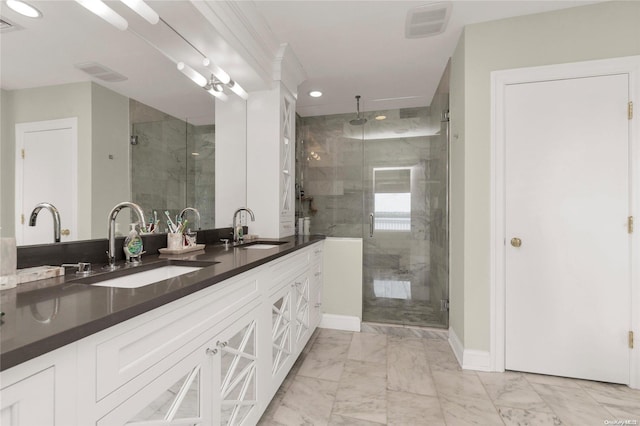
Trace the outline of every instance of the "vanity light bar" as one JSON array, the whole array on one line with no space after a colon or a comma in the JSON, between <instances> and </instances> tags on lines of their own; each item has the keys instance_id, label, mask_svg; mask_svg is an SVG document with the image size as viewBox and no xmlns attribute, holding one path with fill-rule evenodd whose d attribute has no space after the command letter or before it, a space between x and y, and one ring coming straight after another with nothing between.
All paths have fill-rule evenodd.
<instances>
[{"instance_id":1,"label":"vanity light bar","mask_svg":"<svg viewBox=\"0 0 640 426\"><path fill-rule=\"evenodd\" d=\"M142 0L121 0L122 4L123 3L143 18L149 23L154 25L158 23L160 19L159 15L148 5Z\"/></svg>"},{"instance_id":2,"label":"vanity light bar","mask_svg":"<svg viewBox=\"0 0 640 426\"><path fill-rule=\"evenodd\" d=\"M177 69L181 71L184 75L191 79L193 82L202 87L207 87L208 81L205 77L183 62L179 62L177 65Z\"/></svg>"},{"instance_id":3,"label":"vanity light bar","mask_svg":"<svg viewBox=\"0 0 640 426\"><path fill-rule=\"evenodd\" d=\"M103 19L120 30L125 31L128 27L128 22L120 15L113 10L102 1L100 0L74 0L78 3L90 11Z\"/></svg>"},{"instance_id":4,"label":"vanity light bar","mask_svg":"<svg viewBox=\"0 0 640 426\"><path fill-rule=\"evenodd\" d=\"M207 92L216 97L224 101L228 100L228 96L223 92L219 92L212 88L208 90L207 91Z\"/></svg>"},{"instance_id":5,"label":"vanity light bar","mask_svg":"<svg viewBox=\"0 0 640 426\"><path fill-rule=\"evenodd\" d=\"M242 98L246 100L248 99L248 95L246 91L236 82L232 80L229 74L213 63L210 59L205 57L202 62L205 67L207 67L220 82L226 85L235 93Z\"/></svg>"},{"instance_id":6,"label":"vanity light bar","mask_svg":"<svg viewBox=\"0 0 640 426\"><path fill-rule=\"evenodd\" d=\"M248 93L236 82L232 80L231 81L228 85L231 90L246 101L248 98Z\"/></svg>"},{"instance_id":7,"label":"vanity light bar","mask_svg":"<svg viewBox=\"0 0 640 426\"><path fill-rule=\"evenodd\" d=\"M230 76L226 72L216 65L212 63L212 61L208 58L204 58L202 62L203 66L207 67L213 74L218 80L224 84L228 84L231 80Z\"/></svg>"}]
</instances>

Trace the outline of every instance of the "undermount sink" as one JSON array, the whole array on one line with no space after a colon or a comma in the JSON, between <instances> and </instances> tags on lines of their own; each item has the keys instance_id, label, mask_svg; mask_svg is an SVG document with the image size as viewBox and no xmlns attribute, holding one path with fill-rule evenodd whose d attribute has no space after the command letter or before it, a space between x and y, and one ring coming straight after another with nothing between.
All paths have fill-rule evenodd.
<instances>
[{"instance_id":1,"label":"undermount sink","mask_svg":"<svg viewBox=\"0 0 640 426\"><path fill-rule=\"evenodd\" d=\"M278 246L279 245L271 244L255 244L247 246L241 248L246 249L268 249L277 248Z\"/></svg>"},{"instance_id":2,"label":"undermount sink","mask_svg":"<svg viewBox=\"0 0 640 426\"><path fill-rule=\"evenodd\" d=\"M285 242L281 242L275 241L274 242L268 241L254 241L256 242L252 242L244 244L241 248L246 249L271 249L276 248L280 245L285 244Z\"/></svg>"},{"instance_id":3,"label":"undermount sink","mask_svg":"<svg viewBox=\"0 0 640 426\"><path fill-rule=\"evenodd\" d=\"M77 282L96 286L122 288L133 289L138 288L194 272L218 262L193 262L186 261L182 262L164 262L156 264L144 265L88 278L79 280Z\"/></svg>"}]
</instances>

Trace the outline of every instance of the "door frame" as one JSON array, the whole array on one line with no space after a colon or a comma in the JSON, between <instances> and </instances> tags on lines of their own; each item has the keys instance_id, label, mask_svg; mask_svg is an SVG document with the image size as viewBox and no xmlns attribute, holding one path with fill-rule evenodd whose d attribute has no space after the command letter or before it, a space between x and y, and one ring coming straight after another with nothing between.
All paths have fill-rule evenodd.
<instances>
[{"instance_id":1,"label":"door frame","mask_svg":"<svg viewBox=\"0 0 640 426\"><path fill-rule=\"evenodd\" d=\"M508 85L542 81L619 74L629 74L630 99L637 105L633 120L629 120L630 143L629 164L631 183L640 181L640 130L638 109L640 105L640 55L618 58L497 71L491 72L491 103L490 180L490 293L490 328L489 371L505 371L506 289L505 267L506 269L505 192L506 141L505 136L505 90ZM629 328L635 332L635 348L630 355L630 387L640 389L640 258L638 254L640 230L636 230L631 236L631 296L629 301L631 314ZM630 214L639 217L640 184L630 186Z\"/></svg>"},{"instance_id":2,"label":"door frame","mask_svg":"<svg viewBox=\"0 0 640 426\"><path fill-rule=\"evenodd\" d=\"M64 219L67 227L75 230L77 240L78 236L78 182L78 117L71 117L69 118L19 123L15 124L15 209L14 230L17 240L18 236L18 226L20 219L20 215L24 213L26 222L28 213L22 211L23 179L24 167L21 152L24 146L24 137L25 133L69 128L72 130L71 147L71 155L72 179L71 188L66 189L71 192L71 197L72 211L70 217Z\"/></svg>"}]
</instances>

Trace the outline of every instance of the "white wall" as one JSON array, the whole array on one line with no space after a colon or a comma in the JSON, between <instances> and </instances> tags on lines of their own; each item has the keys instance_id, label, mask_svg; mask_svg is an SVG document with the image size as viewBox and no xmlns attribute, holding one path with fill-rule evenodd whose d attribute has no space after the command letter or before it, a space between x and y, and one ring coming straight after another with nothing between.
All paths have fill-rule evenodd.
<instances>
[{"instance_id":1,"label":"white wall","mask_svg":"<svg viewBox=\"0 0 640 426\"><path fill-rule=\"evenodd\" d=\"M490 73L495 70L591 60L640 54L640 2L606 2L587 6L467 26L452 60L451 113L452 145L451 166L451 326L466 349L488 351L490 342L489 294L490 200Z\"/></svg>"},{"instance_id":2,"label":"white wall","mask_svg":"<svg viewBox=\"0 0 640 426\"><path fill-rule=\"evenodd\" d=\"M332 323L332 327L339 327L340 318L345 318L347 323L353 323L353 319L359 324L362 318L362 278L363 250L361 238L336 238L330 237L325 240L323 256L324 260L324 280L322 310L324 323L327 316L331 316L338 319L338 324Z\"/></svg>"},{"instance_id":3,"label":"white wall","mask_svg":"<svg viewBox=\"0 0 640 426\"><path fill-rule=\"evenodd\" d=\"M14 143L11 137L12 133L9 123L13 123L11 104L11 100L12 96L11 92L0 89L0 190L0 237L7 237L14 236L15 233L13 220L14 216L14 212L13 203L9 201L15 199L14 193L15 193L13 182L13 163Z\"/></svg>"}]
</instances>

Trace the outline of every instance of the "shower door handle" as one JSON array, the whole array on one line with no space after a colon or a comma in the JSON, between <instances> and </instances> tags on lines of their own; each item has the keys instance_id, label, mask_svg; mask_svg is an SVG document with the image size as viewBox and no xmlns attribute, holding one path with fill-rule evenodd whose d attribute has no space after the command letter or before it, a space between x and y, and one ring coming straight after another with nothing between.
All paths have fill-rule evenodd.
<instances>
[{"instance_id":1,"label":"shower door handle","mask_svg":"<svg viewBox=\"0 0 640 426\"><path fill-rule=\"evenodd\" d=\"M370 233L370 237L373 237L374 235L374 213L370 213L369 221Z\"/></svg>"}]
</instances>

